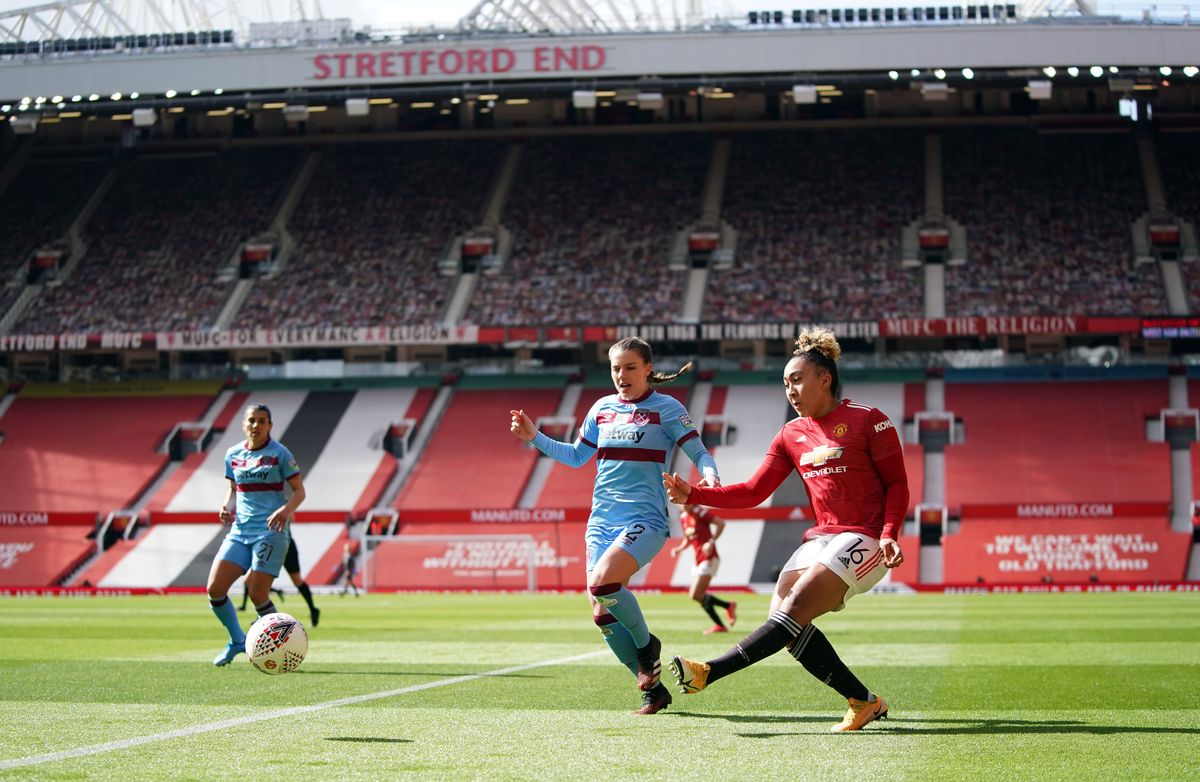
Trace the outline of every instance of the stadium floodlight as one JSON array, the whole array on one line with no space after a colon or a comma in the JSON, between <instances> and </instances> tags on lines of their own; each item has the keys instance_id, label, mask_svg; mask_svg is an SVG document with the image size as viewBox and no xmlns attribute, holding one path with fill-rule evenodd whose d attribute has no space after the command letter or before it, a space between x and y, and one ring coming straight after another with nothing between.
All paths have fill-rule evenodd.
<instances>
[{"instance_id":1,"label":"stadium floodlight","mask_svg":"<svg viewBox=\"0 0 1200 782\"><path fill-rule=\"evenodd\" d=\"M596 107L597 103L597 96L595 91L591 90L575 90L572 94L572 102L575 109L592 109Z\"/></svg>"},{"instance_id":2,"label":"stadium floodlight","mask_svg":"<svg viewBox=\"0 0 1200 782\"><path fill-rule=\"evenodd\" d=\"M809 104L816 104L818 97L818 93L816 85L802 85L798 84L793 86L792 92L794 103L798 105Z\"/></svg>"},{"instance_id":3,"label":"stadium floodlight","mask_svg":"<svg viewBox=\"0 0 1200 782\"><path fill-rule=\"evenodd\" d=\"M64 98L60 94L52 97L50 102L54 103L58 103L63 102ZM1170 75L1168 73L1163 75Z\"/></svg>"},{"instance_id":4,"label":"stadium floodlight","mask_svg":"<svg viewBox=\"0 0 1200 782\"><path fill-rule=\"evenodd\" d=\"M1095 78L1099 78L1103 76L1104 70L1101 66L1093 66L1089 69L1089 73Z\"/></svg>"},{"instance_id":5,"label":"stadium floodlight","mask_svg":"<svg viewBox=\"0 0 1200 782\"><path fill-rule=\"evenodd\" d=\"M1109 66L1108 70L1110 74L1115 74L1119 73L1119 68L1116 66Z\"/></svg>"},{"instance_id":6,"label":"stadium floodlight","mask_svg":"<svg viewBox=\"0 0 1200 782\"><path fill-rule=\"evenodd\" d=\"M90 94L88 100L91 101L96 101L100 99L100 95L95 93L91 93L93 94Z\"/></svg>"},{"instance_id":7,"label":"stadium floodlight","mask_svg":"<svg viewBox=\"0 0 1200 782\"><path fill-rule=\"evenodd\" d=\"M1078 77L1080 71L1078 67L1074 66L1070 66L1067 70L1068 75L1072 77Z\"/></svg>"},{"instance_id":8,"label":"stadium floodlight","mask_svg":"<svg viewBox=\"0 0 1200 782\"><path fill-rule=\"evenodd\" d=\"M1027 84L1030 98L1034 100L1050 100L1052 92L1052 82L1048 80L1030 80Z\"/></svg>"},{"instance_id":9,"label":"stadium floodlight","mask_svg":"<svg viewBox=\"0 0 1200 782\"><path fill-rule=\"evenodd\" d=\"M1054 78L1057 72L1053 66L1048 66L1042 69L1044 74L1047 78Z\"/></svg>"},{"instance_id":10,"label":"stadium floodlight","mask_svg":"<svg viewBox=\"0 0 1200 782\"><path fill-rule=\"evenodd\" d=\"M197 89L194 89L190 91L190 95L192 96L196 96L200 95L201 90Z\"/></svg>"},{"instance_id":11,"label":"stadium floodlight","mask_svg":"<svg viewBox=\"0 0 1200 782\"><path fill-rule=\"evenodd\" d=\"M370 111L370 107L367 99L363 98L348 98L345 102L345 109L347 116L356 116L354 117L368 116Z\"/></svg>"},{"instance_id":12,"label":"stadium floodlight","mask_svg":"<svg viewBox=\"0 0 1200 782\"><path fill-rule=\"evenodd\" d=\"M135 108L132 113L132 122L135 127L150 127L154 125L157 119L157 113L154 109L148 108Z\"/></svg>"},{"instance_id":13,"label":"stadium floodlight","mask_svg":"<svg viewBox=\"0 0 1200 782\"><path fill-rule=\"evenodd\" d=\"M136 99L139 97L140 93L139 93L135 91L135 92L130 93L129 97L131 98L129 99Z\"/></svg>"},{"instance_id":14,"label":"stadium floodlight","mask_svg":"<svg viewBox=\"0 0 1200 782\"><path fill-rule=\"evenodd\" d=\"M76 103L81 101L82 100L82 96L77 94L78 95L73 95L71 99L71 102Z\"/></svg>"},{"instance_id":15,"label":"stadium floodlight","mask_svg":"<svg viewBox=\"0 0 1200 782\"><path fill-rule=\"evenodd\" d=\"M1200 68L1193 66L1188 66L1184 67L1183 72L1187 77L1192 78L1196 76L1200 72Z\"/></svg>"},{"instance_id":16,"label":"stadium floodlight","mask_svg":"<svg viewBox=\"0 0 1200 782\"><path fill-rule=\"evenodd\" d=\"M895 70L890 70L888 73L889 78L894 81L898 80L900 74Z\"/></svg>"},{"instance_id":17,"label":"stadium floodlight","mask_svg":"<svg viewBox=\"0 0 1200 782\"><path fill-rule=\"evenodd\" d=\"M12 108L12 104L5 104L0 107L0 112L8 113Z\"/></svg>"},{"instance_id":18,"label":"stadium floodlight","mask_svg":"<svg viewBox=\"0 0 1200 782\"><path fill-rule=\"evenodd\" d=\"M942 68L938 68L934 70L934 76L938 79L945 79L946 75L946 71Z\"/></svg>"},{"instance_id":19,"label":"stadium floodlight","mask_svg":"<svg viewBox=\"0 0 1200 782\"><path fill-rule=\"evenodd\" d=\"M224 91L223 88L218 88L213 91L215 96L216 95L222 95Z\"/></svg>"},{"instance_id":20,"label":"stadium floodlight","mask_svg":"<svg viewBox=\"0 0 1200 782\"><path fill-rule=\"evenodd\" d=\"M177 91L173 89L168 89L164 94L166 98L170 99L176 97Z\"/></svg>"},{"instance_id":21,"label":"stadium floodlight","mask_svg":"<svg viewBox=\"0 0 1200 782\"><path fill-rule=\"evenodd\" d=\"M972 80L974 78L975 74L974 70L969 67L962 69L961 73L963 77L968 80Z\"/></svg>"},{"instance_id":22,"label":"stadium floodlight","mask_svg":"<svg viewBox=\"0 0 1200 782\"><path fill-rule=\"evenodd\" d=\"M913 67L910 71L910 76L915 77L921 76L920 75L920 69L914 68Z\"/></svg>"},{"instance_id":23,"label":"stadium floodlight","mask_svg":"<svg viewBox=\"0 0 1200 782\"><path fill-rule=\"evenodd\" d=\"M111 93L110 99L113 101L120 101L123 97L122 93L118 92Z\"/></svg>"},{"instance_id":24,"label":"stadium floodlight","mask_svg":"<svg viewBox=\"0 0 1200 782\"><path fill-rule=\"evenodd\" d=\"M1163 76L1170 76L1174 70L1169 66L1161 66L1159 69L1160 74Z\"/></svg>"}]
</instances>

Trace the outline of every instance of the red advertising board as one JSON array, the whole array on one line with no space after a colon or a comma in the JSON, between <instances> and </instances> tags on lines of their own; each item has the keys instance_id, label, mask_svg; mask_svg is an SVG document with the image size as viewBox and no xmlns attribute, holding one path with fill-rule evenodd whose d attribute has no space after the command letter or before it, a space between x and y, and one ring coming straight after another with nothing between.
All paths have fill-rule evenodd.
<instances>
[{"instance_id":1,"label":"red advertising board","mask_svg":"<svg viewBox=\"0 0 1200 782\"><path fill-rule=\"evenodd\" d=\"M1159 581L1177 582L1183 579L1191 538L1190 534L1172 532L1164 519L1123 518L1115 520L1064 520L1028 519L997 521L980 520L964 521L958 533L943 537L943 581L952 584L991 583L1015 584L1062 583L1139 583Z\"/></svg>"},{"instance_id":2,"label":"red advertising board","mask_svg":"<svg viewBox=\"0 0 1200 782\"><path fill-rule=\"evenodd\" d=\"M580 590L586 587L584 540L585 524L581 522L493 524L469 523L424 523L403 528L402 534L376 546L371 561L371 588L385 590L432 589L468 590L477 589L505 589L524 590L527 586L528 543L512 537L528 536L533 538L536 569L536 584L539 589L559 589Z\"/></svg>"},{"instance_id":3,"label":"red advertising board","mask_svg":"<svg viewBox=\"0 0 1200 782\"><path fill-rule=\"evenodd\" d=\"M0 527L0 587L33 587L50 586L67 575L95 549L96 543L86 537L93 529L92 525L72 526Z\"/></svg>"},{"instance_id":4,"label":"red advertising board","mask_svg":"<svg viewBox=\"0 0 1200 782\"><path fill-rule=\"evenodd\" d=\"M93 512L52 512L30 511L0 511L0 527L55 526L65 525L69 526L94 525L97 520L97 514Z\"/></svg>"}]
</instances>

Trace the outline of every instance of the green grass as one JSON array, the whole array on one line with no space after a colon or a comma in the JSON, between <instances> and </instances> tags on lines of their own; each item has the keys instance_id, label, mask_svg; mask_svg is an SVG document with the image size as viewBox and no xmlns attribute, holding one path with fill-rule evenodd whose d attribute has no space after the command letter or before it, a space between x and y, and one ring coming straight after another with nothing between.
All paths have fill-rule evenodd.
<instances>
[{"instance_id":1,"label":"green grass","mask_svg":"<svg viewBox=\"0 0 1200 782\"><path fill-rule=\"evenodd\" d=\"M0 779L76 780L381 779L596 780L981 779L1200 779L1200 595L1170 594L886 595L857 598L847 611L818 621L848 664L891 704L891 717L856 734L830 735L845 703L783 653L692 696L677 695L669 710L653 717L632 716L640 700L629 674L605 652L566 664L548 665L93 754L0 771ZM601 651L605 649L580 595L458 595L317 596L324 612L302 669L280 678L259 674L241 656L231 668L216 669L208 662L222 644L222 631L201 595L133 598L20 598L0 600L0 761L17 759ZM714 657L741 635L701 636L707 617L683 595L642 595L642 605L667 654ZM766 597L741 596L739 630L751 630L765 615ZM307 620L298 596L280 606Z\"/></svg>"}]
</instances>

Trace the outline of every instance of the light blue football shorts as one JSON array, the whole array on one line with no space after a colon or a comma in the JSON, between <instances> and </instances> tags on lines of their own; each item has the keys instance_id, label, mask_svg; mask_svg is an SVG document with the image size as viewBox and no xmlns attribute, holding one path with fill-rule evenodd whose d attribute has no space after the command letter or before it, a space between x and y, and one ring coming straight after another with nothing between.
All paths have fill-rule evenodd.
<instances>
[{"instance_id":1,"label":"light blue football shorts","mask_svg":"<svg viewBox=\"0 0 1200 782\"><path fill-rule=\"evenodd\" d=\"M270 532L265 535L249 540L235 538L232 533L225 538L217 555L217 559L229 561L237 565L245 571L253 570L264 572L274 577L279 575L290 541L290 534L286 531Z\"/></svg>"},{"instance_id":2,"label":"light blue football shorts","mask_svg":"<svg viewBox=\"0 0 1200 782\"><path fill-rule=\"evenodd\" d=\"M669 531L665 522L645 520L627 522L623 525L612 525L589 522L585 533L586 555L586 570L591 572L599 560L610 547L616 546L627 552L636 560L639 569L646 566L662 549L669 535Z\"/></svg>"}]
</instances>

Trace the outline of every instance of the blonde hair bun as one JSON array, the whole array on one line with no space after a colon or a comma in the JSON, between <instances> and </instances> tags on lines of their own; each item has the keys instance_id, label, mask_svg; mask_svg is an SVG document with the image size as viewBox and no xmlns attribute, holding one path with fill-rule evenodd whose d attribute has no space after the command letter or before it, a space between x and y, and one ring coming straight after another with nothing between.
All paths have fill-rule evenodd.
<instances>
[{"instance_id":1,"label":"blonde hair bun","mask_svg":"<svg viewBox=\"0 0 1200 782\"><path fill-rule=\"evenodd\" d=\"M799 356L811 351L816 351L835 363L840 357L842 352L833 331L825 328L811 327L802 331L796 339L793 355Z\"/></svg>"}]
</instances>

